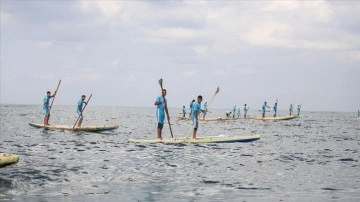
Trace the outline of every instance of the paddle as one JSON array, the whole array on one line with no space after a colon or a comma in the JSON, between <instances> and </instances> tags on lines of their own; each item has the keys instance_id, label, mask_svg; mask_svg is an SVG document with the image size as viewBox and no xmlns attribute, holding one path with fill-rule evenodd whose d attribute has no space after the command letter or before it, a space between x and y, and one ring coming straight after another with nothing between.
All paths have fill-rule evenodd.
<instances>
[{"instance_id":1,"label":"paddle","mask_svg":"<svg viewBox=\"0 0 360 202\"><path fill-rule=\"evenodd\" d=\"M61 83L61 79L60 79L57 87L55 91L55 94L52 100L51 104L49 108L49 110L51 110L53 103L57 94L57 92Z\"/></svg>"},{"instance_id":2,"label":"paddle","mask_svg":"<svg viewBox=\"0 0 360 202\"><path fill-rule=\"evenodd\" d=\"M84 107L81 111L81 112L76 121L74 125L72 130L74 130L75 127L80 118L80 116L83 112L88 104L90 99L92 96L92 94L91 94L88 99Z\"/></svg>"},{"instance_id":3,"label":"paddle","mask_svg":"<svg viewBox=\"0 0 360 202\"><path fill-rule=\"evenodd\" d=\"M166 103L165 98L166 97L162 96L165 102L164 107L165 105L165 110L167 117L168 122L171 135L172 139L173 138L172 127L171 129L170 119L167 106L167 101ZM158 81L161 88L161 92L163 92L163 88L162 84L163 82L162 78Z\"/></svg>"},{"instance_id":4,"label":"paddle","mask_svg":"<svg viewBox=\"0 0 360 202\"><path fill-rule=\"evenodd\" d=\"M209 106L218 92L220 91L219 87L218 86L212 98L207 106L208 108Z\"/></svg>"}]
</instances>

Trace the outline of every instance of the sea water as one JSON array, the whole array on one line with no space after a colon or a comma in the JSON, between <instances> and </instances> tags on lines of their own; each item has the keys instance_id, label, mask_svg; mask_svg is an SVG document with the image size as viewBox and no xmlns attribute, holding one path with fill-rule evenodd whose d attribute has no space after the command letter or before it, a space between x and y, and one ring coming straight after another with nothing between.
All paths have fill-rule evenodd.
<instances>
[{"instance_id":1,"label":"sea water","mask_svg":"<svg viewBox=\"0 0 360 202\"><path fill-rule=\"evenodd\" d=\"M239 135L262 134L261 140L248 143L200 144L166 144L162 143L150 144L128 143L128 138L152 139L156 137L156 124L155 108L94 107L89 105L84 113L84 125L119 125L119 129L104 133L80 132L38 129L30 126L29 122L42 123L41 106L29 105L1 105L0 152L12 153L20 156L20 160L17 164L0 169L0 201L10 200L21 201L244 201L360 201L360 173L359 160L360 138L360 122L355 113L335 112L302 112L299 118L285 121L260 121L252 119L201 123L197 137L221 135ZM54 106L50 119L50 124L60 124L73 125L78 117L73 106ZM170 122L175 137L190 136L192 126L189 121L180 121L176 118L182 110L170 108ZM224 110L214 110L206 116L210 118L224 117ZM164 123L163 137L170 137L168 123ZM249 116L259 116L260 112L250 111ZM286 115L285 110L278 115Z\"/></svg>"}]
</instances>

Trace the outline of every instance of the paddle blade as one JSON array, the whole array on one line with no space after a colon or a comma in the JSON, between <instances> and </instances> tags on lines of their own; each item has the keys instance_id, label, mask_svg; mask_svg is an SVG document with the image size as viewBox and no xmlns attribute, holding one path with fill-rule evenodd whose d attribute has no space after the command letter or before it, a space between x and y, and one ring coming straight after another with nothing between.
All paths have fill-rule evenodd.
<instances>
[{"instance_id":1,"label":"paddle blade","mask_svg":"<svg viewBox=\"0 0 360 202\"><path fill-rule=\"evenodd\" d=\"M161 86L163 82L163 81L162 78L158 81Z\"/></svg>"},{"instance_id":2,"label":"paddle blade","mask_svg":"<svg viewBox=\"0 0 360 202\"><path fill-rule=\"evenodd\" d=\"M216 95L220 90L220 88L218 86L217 89L215 93Z\"/></svg>"}]
</instances>

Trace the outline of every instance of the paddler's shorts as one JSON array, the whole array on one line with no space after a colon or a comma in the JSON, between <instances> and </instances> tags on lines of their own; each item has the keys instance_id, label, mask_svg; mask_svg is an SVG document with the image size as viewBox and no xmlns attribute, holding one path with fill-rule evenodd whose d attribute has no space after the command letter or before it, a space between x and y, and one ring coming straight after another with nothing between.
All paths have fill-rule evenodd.
<instances>
[{"instance_id":1,"label":"paddler's shorts","mask_svg":"<svg viewBox=\"0 0 360 202\"><path fill-rule=\"evenodd\" d=\"M44 115L49 115L50 113L50 109L48 107L44 107L43 109Z\"/></svg>"},{"instance_id":2,"label":"paddler's shorts","mask_svg":"<svg viewBox=\"0 0 360 202\"><path fill-rule=\"evenodd\" d=\"M82 118L83 120L83 116L81 112L79 111L77 111L77 113L81 120Z\"/></svg>"},{"instance_id":3,"label":"paddler's shorts","mask_svg":"<svg viewBox=\"0 0 360 202\"><path fill-rule=\"evenodd\" d=\"M161 129L163 128L163 124L162 123L158 123L158 127L156 128Z\"/></svg>"},{"instance_id":4,"label":"paddler's shorts","mask_svg":"<svg viewBox=\"0 0 360 202\"><path fill-rule=\"evenodd\" d=\"M157 110L157 119L158 123L164 124L165 116L165 114L163 110Z\"/></svg>"}]
</instances>

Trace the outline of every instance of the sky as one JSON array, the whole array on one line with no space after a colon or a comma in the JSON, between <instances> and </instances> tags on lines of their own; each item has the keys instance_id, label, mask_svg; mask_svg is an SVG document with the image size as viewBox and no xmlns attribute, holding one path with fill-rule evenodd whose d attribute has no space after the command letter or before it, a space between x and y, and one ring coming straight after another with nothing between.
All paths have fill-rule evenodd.
<instances>
[{"instance_id":1,"label":"sky","mask_svg":"<svg viewBox=\"0 0 360 202\"><path fill-rule=\"evenodd\" d=\"M187 108L190 101L201 94L208 103L215 96L208 108L232 109L233 105L242 106L246 103L252 109L260 109L265 100L271 107L278 98L278 110L287 110L290 104L301 104L304 111L341 111L356 112L360 107L360 1L194 1L148 1L92 0L74 1L0 0L1 43L0 47L1 83L0 99L2 104L37 104L41 105L47 90L54 92L61 79L61 84L53 105L76 105L82 94L92 95L91 102L97 106L154 107L155 98L162 92L158 80L163 78L163 85L167 90L168 107L181 108L184 104ZM221 90L215 95L217 86Z\"/></svg>"}]
</instances>

